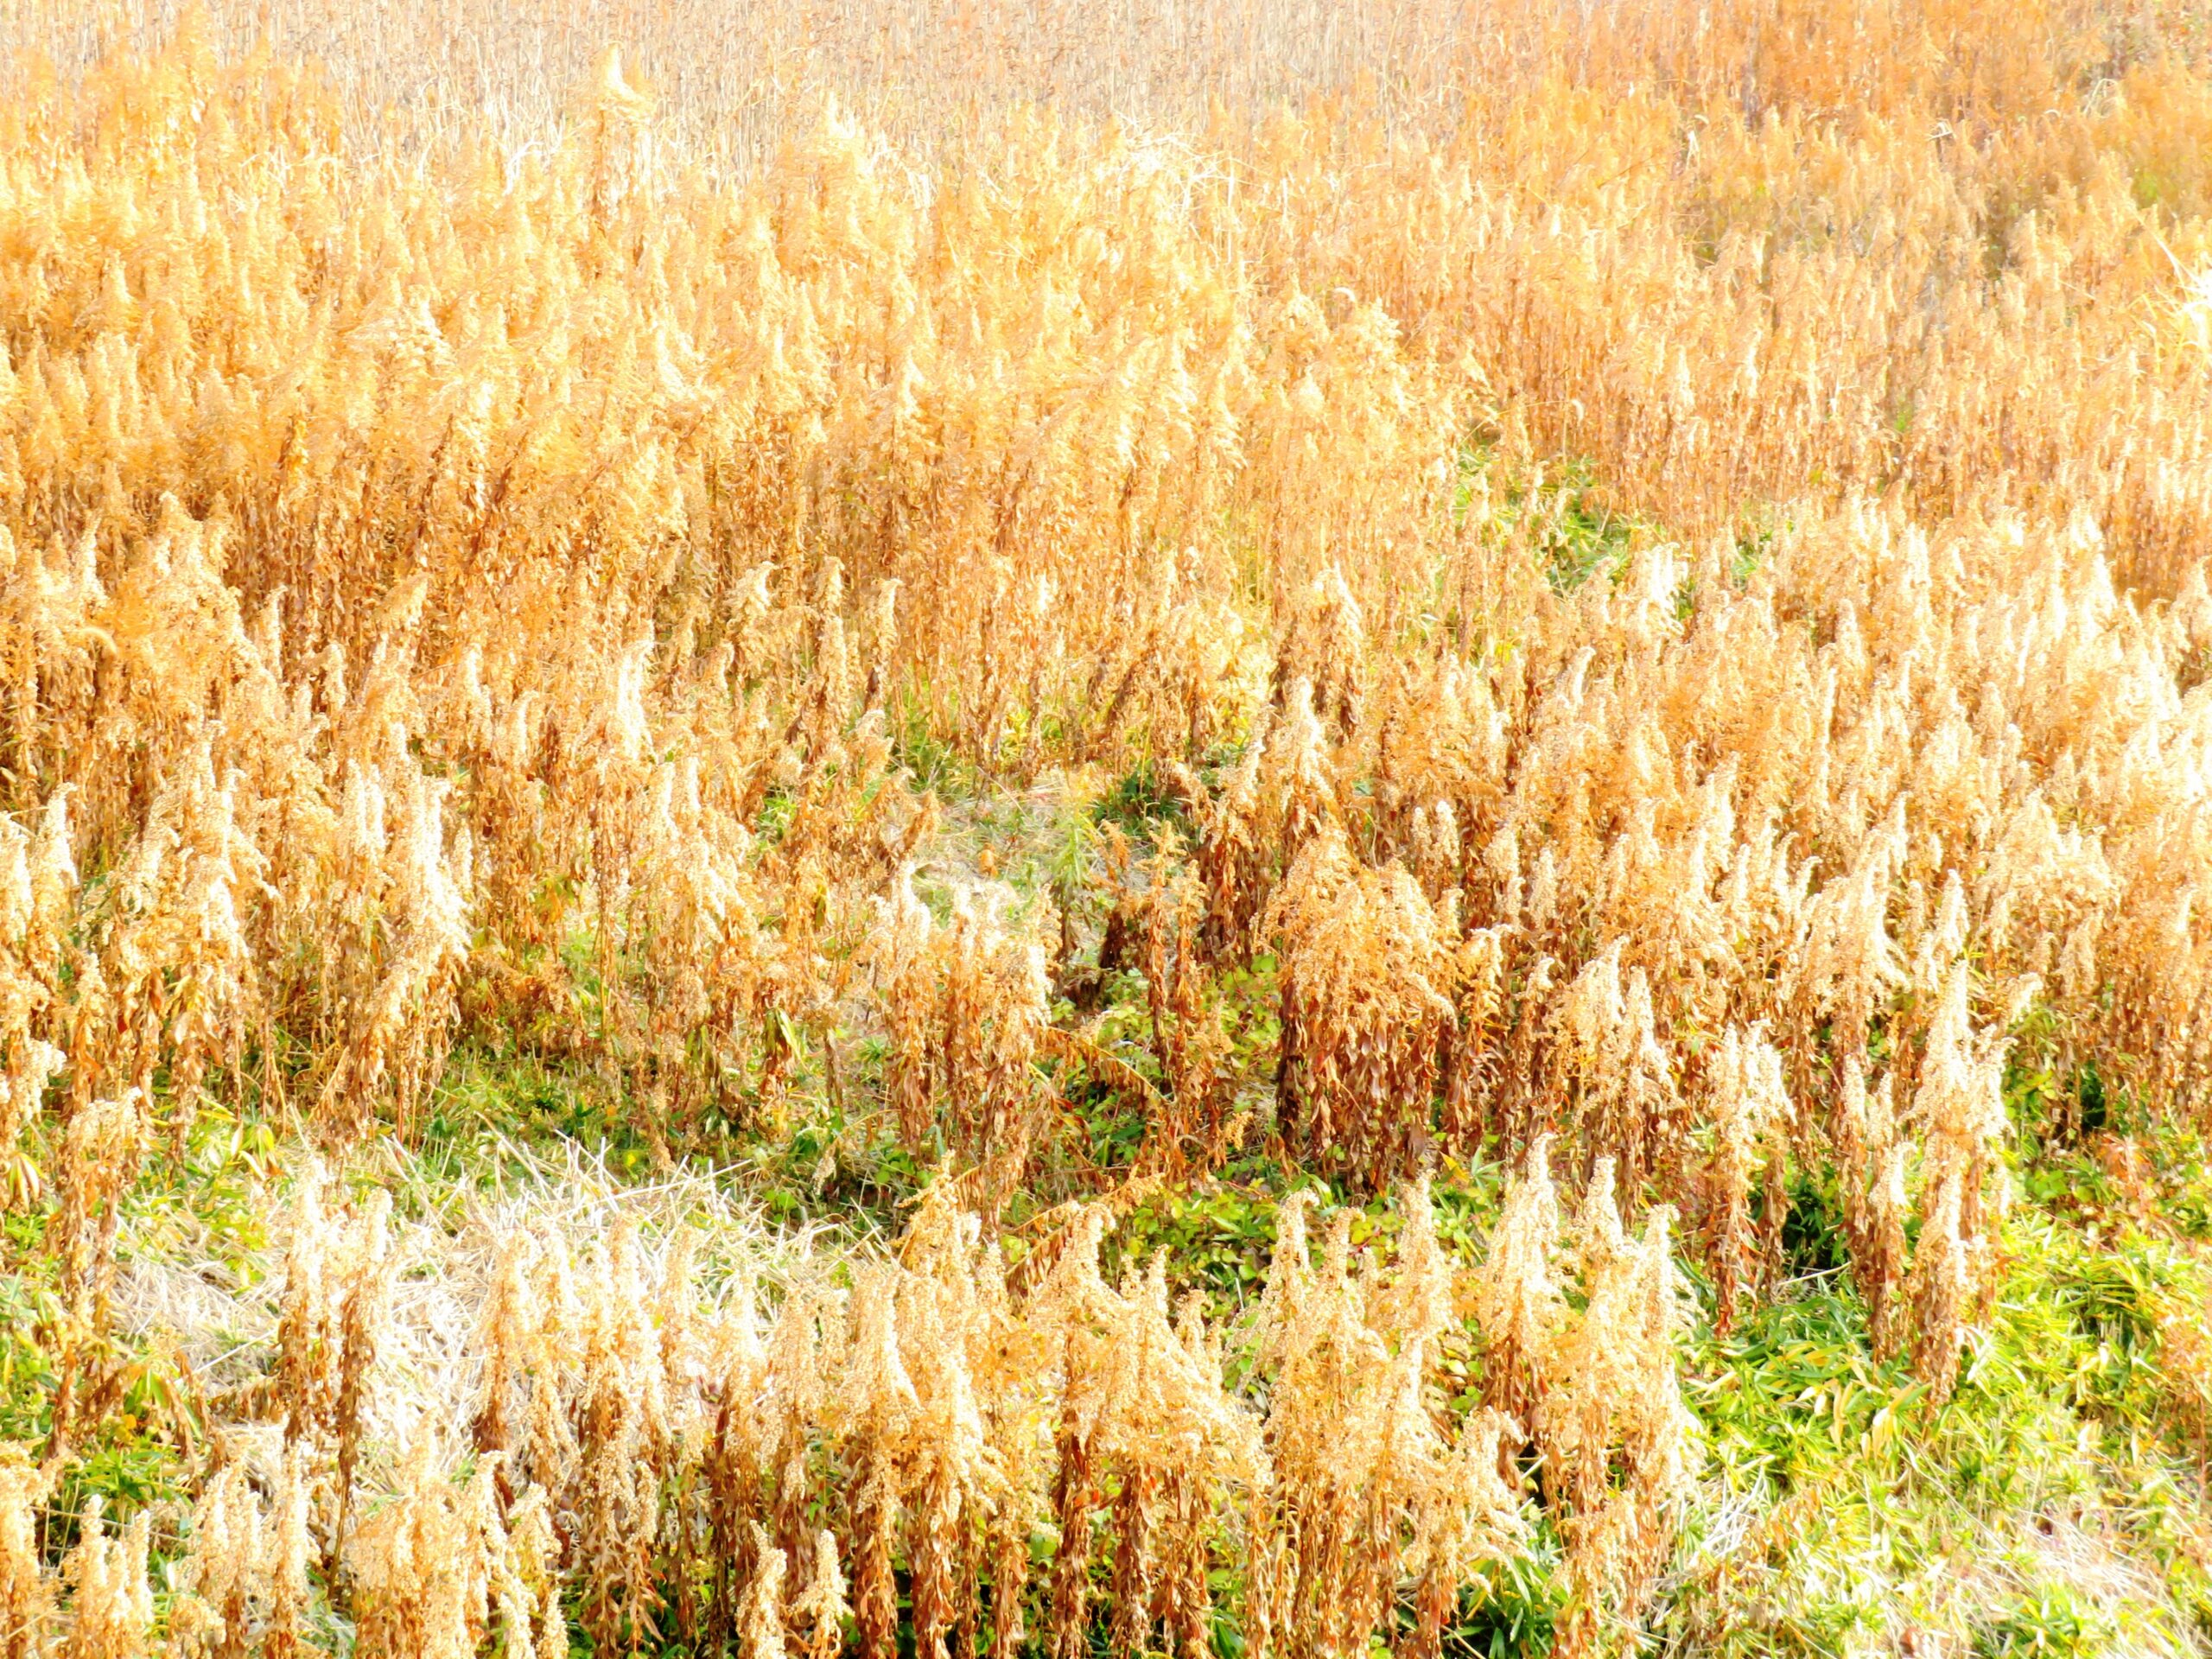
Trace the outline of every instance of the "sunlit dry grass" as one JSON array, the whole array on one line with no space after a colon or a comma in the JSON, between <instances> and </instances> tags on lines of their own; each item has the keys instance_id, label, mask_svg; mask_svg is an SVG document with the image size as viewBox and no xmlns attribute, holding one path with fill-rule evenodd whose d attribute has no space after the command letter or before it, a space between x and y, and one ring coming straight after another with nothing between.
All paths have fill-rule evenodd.
<instances>
[{"instance_id":1,"label":"sunlit dry grass","mask_svg":"<svg viewBox=\"0 0 2212 1659\"><path fill-rule=\"evenodd\" d=\"M287 1653L347 1627L365 1653L644 1651L1140 1651L1436 1655L1480 1587L1556 1544L1559 1652L1612 1652L1671 1591L1700 1452L1676 1371L1688 1332L1745 1342L1830 1220L1868 1346L1938 1413L2003 1325L2022 1128L2051 1149L2202 1124L2212 1049L2212 601L2202 553L2212 528L2212 70L2190 8L1945 0L1720 4L460 10L378 9L7 10L14 94L0 117L0 1125L10 1257L37 1281L35 1443L0 1464L0 1654ZM569 1175L459 1217L390 1151L437 1139L457 1046L579 1078L664 1173L646 1192ZM1109 1286L1097 1261L1117 1215L1257 1158L1286 1189L1265 1301L1226 1327L1154 1267ZM778 1157L814 1111L836 1120L814 1191L851 1154L941 1169L897 1246L772 1244L685 1157ZM299 1137L288 1224L212 1280L124 1225L141 1184L234 1117ZM152 1389L195 1513L108 1529L60 1490ZM947 813L1015 798L1059 803L1047 868L945 856ZM1493 1160L1514 1172L1480 1268L1438 1243L1427 1173ZM2171 1431L2203 1437L2203 1312L2160 1290ZM1306 1173L1363 1198L1398 1192L1395 1249L1304 1236ZM1085 1110L1141 1119L1128 1165L1100 1152Z\"/></svg>"}]
</instances>

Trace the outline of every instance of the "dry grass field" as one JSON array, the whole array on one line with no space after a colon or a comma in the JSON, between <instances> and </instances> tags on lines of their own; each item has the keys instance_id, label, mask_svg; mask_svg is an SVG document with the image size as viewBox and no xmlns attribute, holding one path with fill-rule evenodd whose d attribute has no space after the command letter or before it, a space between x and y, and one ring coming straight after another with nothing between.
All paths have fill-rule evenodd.
<instances>
[{"instance_id":1,"label":"dry grass field","mask_svg":"<svg viewBox=\"0 0 2212 1659\"><path fill-rule=\"evenodd\" d=\"M1508 1659L1508 1656L2188 1656L2212 1639L2212 17L2183 0L837 0L0 3L0 1659Z\"/></svg>"}]
</instances>

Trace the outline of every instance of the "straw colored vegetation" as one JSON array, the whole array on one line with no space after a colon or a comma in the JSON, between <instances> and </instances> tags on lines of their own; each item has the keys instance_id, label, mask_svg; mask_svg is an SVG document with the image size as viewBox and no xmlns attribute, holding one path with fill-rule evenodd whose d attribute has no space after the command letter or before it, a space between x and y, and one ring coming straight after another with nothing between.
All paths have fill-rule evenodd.
<instances>
[{"instance_id":1,"label":"straw colored vegetation","mask_svg":"<svg viewBox=\"0 0 2212 1659\"><path fill-rule=\"evenodd\" d=\"M0 238L0 1659L739 1656L746 1659L1443 1659L1443 1656L2186 1654L2212 1651L2212 41L2201 7L2074 0L809 7L220 6L203 15L9 4Z\"/></svg>"}]
</instances>

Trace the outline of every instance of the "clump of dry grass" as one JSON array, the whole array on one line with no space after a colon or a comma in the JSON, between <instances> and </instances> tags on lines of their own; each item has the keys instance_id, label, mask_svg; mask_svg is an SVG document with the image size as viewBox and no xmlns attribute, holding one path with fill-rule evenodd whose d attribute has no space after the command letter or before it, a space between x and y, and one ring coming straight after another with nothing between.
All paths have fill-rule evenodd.
<instances>
[{"instance_id":1,"label":"clump of dry grass","mask_svg":"<svg viewBox=\"0 0 2212 1659\"><path fill-rule=\"evenodd\" d=\"M940 925L913 893L908 876L896 899L882 905L869 952L875 964L884 1017L893 1043L886 1091L903 1138L917 1155L928 1155L938 1136L973 1160L1009 1160L1019 1172L1038 1084L1031 1068L1050 1012L1045 947L995 914L1009 895L1001 892L958 894L948 925Z\"/></svg>"},{"instance_id":2,"label":"clump of dry grass","mask_svg":"<svg viewBox=\"0 0 2212 1659\"><path fill-rule=\"evenodd\" d=\"M1398 1103L1434 1098L1440 1042L1454 1012L1455 944L1451 916L1441 917L1402 868L1361 869L1340 830L1328 825L1306 842L1263 918L1281 957L1282 1040L1279 1076L1295 1146L1317 1163L1347 1169L1377 1186L1414 1170L1430 1146L1426 1112L1406 1112Z\"/></svg>"},{"instance_id":3,"label":"clump of dry grass","mask_svg":"<svg viewBox=\"0 0 2212 1659\"><path fill-rule=\"evenodd\" d=\"M52 1490L53 1472L35 1466L22 1447L10 1446L0 1450L0 1644L8 1659L29 1659L37 1652L54 1599L54 1588L41 1561L36 1538L37 1508Z\"/></svg>"},{"instance_id":4,"label":"clump of dry grass","mask_svg":"<svg viewBox=\"0 0 2212 1659\"><path fill-rule=\"evenodd\" d=\"M707 1238L684 1226L649 1237L631 1221L588 1240L551 1220L508 1224L467 1343L474 1406L425 1395L411 1412L364 1413L357 1437L288 1427L302 1325L290 1282L262 1353L271 1382L219 1395L219 1440L247 1446L255 1417L281 1429L266 1474L238 1459L214 1468L188 1525L169 1636L198 1653L296 1651L305 1637L308 1575L318 1554L343 1555L318 1578L378 1652L467 1654L493 1636L542 1652L565 1602L601 1645L676 1639L834 1652L849 1606L862 1650L897 1641L900 1585L912 1585L915 1640L931 1653L1032 1631L1063 1648L1103 1620L1117 1645L1198 1652L1231 1616L1290 1653L1330 1652L1408 1620L1415 1652L1433 1654L1464 1586L1526 1541L1518 1476L1501 1456L1506 1421L1487 1411L1455 1421L1435 1392L1471 1285L1439 1242L1425 1186L1406 1192L1396 1249L1356 1261L1345 1211L1313 1260L1300 1196L1287 1205L1267 1300L1250 1319L1216 1328L1195 1301L1173 1313L1160 1262L1111 1287L1097 1269L1103 1214L1078 1212L1047 1271L1017 1288L982 1226L938 1182L894 1252L855 1258L849 1292L816 1268L790 1281L766 1327L752 1267L710 1288L693 1275ZM1616 1331L1605 1272L1633 1300L1666 1245L1660 1228L1604 1271L1586 1250L1592 1313L1546 1313L1531 1414L1560 1447L1576 1432L1620 1440L1637 1476L1623 1497L1591 1474L1563 1512L1635 1531L1643 1559L1672 1489L1643 1439L1645 1407L1604 1390L1661 1387L1671 1375L1672 1319L1624 1301ZM145 1640L143 1516L120 1544L89 1529L72 1572L99 1590L92 1614L79 1587L61 1624L103 1654ZM311 1166L288 1255L304 1281L309 1245L380 1263L402 1244L359 1249L315 1210L321 1188ZM55 1620L56 1583L23 1537L10 1598L33 1622ZM1632 1616L1635 1584L1616 1563L1590 1592ZM388 1312L387 1345L405 1354L429 1338L402 1308ZM22 1462L10 1503L26 1527L43 1478ZM363 1368L368 1394L410 1386L389 1364ZM454 1428L472 1421L479 1454L462 1479ZM1048 1514L1059 1541L1039 1570L1031 1555ZM1575 1357L1580 1344L1613 1355L1602 1377ZM1230 1356L1248 1357L1244 1389L1228 1386ZM1224 1572L1241 1599L1219 1605Z\"/></svg>"}]
</instances>

